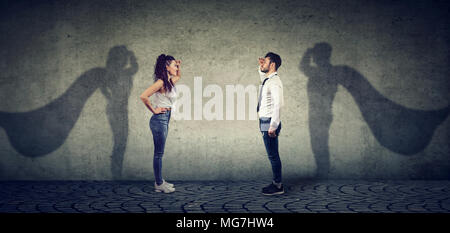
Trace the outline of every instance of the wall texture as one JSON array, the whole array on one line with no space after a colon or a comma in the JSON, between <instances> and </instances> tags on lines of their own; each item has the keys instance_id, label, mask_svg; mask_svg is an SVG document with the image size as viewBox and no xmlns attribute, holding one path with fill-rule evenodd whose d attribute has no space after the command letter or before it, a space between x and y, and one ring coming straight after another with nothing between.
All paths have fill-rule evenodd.
<instances>
[{"instance_id":1,"label":"wall texture","mask_svg":"<svg viewBox=\"0 0 450 233\"><path fill-rule=\"evenodd\" d=\"M450 179L449 118L450 37L449 28L449 3L445 1L325 1L321 0L289 1L97 1L1 1L0 29L0 180L86 179L91 180L126 179L153 180L153 143L149 125L151 114L138 97L152 82L153 67L158 55L164 52L182 60L182 79L179 84L191 92L191 111L203 107L213 97L203 96L201 105L195 106L194 93L205 93L194 89L194 77L202 77L202 89L210 85L222 90L224 102L226 85L258 86L257 58L271 50L281 55L283 62L278 72L283 82L285 103L282 113L283 128L279 139L284 179L322 178L339 179ZM226 180L271 179L271 173L257 121L248 117L244 120L171 120L163 164L163 176L169 180ZM245 111L254 111L249 106L253 95L247 98Z\"/></svg>"}]
</instances>

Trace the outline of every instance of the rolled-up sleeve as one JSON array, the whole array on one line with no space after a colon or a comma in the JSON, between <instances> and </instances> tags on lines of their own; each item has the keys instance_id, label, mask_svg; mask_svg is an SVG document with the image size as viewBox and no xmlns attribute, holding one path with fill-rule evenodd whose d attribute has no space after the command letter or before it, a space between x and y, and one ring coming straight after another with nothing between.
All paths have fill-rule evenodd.
<instances>
[{"instance_id":1,"label":"rolled-up sleeve","mask_svg":"<svg viewBox=\"0 0 450 233\"><path fill-rule=\"evenodd\" d=\"M260 81L263 82L265 78L266 78L265 73L264 73L260 70L260 66L258 66L258 72L260 77Z\"/></svg>"},{"instance_id":2,"label":"rolled-up sleeve","mask_svg":"<svg viewBox=\"0 0 450 233\"><path fill-rule=\"evenodd\" d=\"M271 95L273 106L271 118L270 126L269 130L276 130L278 127L280 123L280 119L281 99L281 88L282 88L279 84L275 83L271 83L268 87L271 94Z\"/></svg>"}]
</instances>

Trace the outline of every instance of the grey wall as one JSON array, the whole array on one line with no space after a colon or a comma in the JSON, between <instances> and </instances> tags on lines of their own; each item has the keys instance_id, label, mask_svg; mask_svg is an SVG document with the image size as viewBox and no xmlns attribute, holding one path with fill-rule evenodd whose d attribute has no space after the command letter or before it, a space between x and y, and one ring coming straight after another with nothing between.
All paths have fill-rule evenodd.
<instances>
[{"instance_id":1,"label":"grey wall","mask_svg":"<svg viewBox=\"0 0 450 233\"><path fill-rule=\"evenodd\" d=\"M216 85L225 92L225 85L258 86L257 58L270 51L280 54L283 62L278 72L284 84L285 105L282 111L283 128L279 144L285 179L300 179L327 176L332 179L446 179L450 178L449 139L449 47L449 4L444 1L252 1L2 1L0 27L0 180L21 179L128 179L153 180L152 162L153 152L152 136L148 126L151 115L138 97L152 82L153 67L159 53L171 54L182 61L182 80L178 83L194 91L194 77L202 76L203 86ZM271 179L271 173L257 121L250 119L244 120L171 120L163 164L163 176L170 180L221 180ZM305 52L312 47L311 62ZM212 98L204 97L203 104Z\"/></svg>"}]
</instances>

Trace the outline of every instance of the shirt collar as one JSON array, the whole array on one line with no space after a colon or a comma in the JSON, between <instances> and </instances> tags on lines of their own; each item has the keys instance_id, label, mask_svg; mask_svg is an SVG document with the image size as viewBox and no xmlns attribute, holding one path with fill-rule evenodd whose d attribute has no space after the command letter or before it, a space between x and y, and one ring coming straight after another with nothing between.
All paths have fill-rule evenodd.
<instances>
[{"instance_id":1,"label":"shirt collar","mask_svg":"<svg viewBox=\"0 0 450 233\"><path fill-rule=\"evenodd\" d=\"M271 74L266 78L270 78L269 79L278 74L276 73L278 72L275 72Z\"/></svg>"}]
</instances>

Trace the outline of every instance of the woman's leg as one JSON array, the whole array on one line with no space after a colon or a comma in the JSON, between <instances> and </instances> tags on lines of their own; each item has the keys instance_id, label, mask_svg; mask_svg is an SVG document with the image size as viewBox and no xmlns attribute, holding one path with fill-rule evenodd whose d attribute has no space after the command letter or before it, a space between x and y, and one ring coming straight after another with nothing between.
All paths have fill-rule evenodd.
<instances>
[{"instance_id":1,"label":"woman's leg","mask_svg":"<svg viewBox=\"0 0 450 233\"><path fill-rule=\"evenodd\" d=\"M152 131L154 144L154 153L153 166L155 178L155 181L157 185L161 185L163 183L162 174L162 160L164 153L165 144L167 136L168 130L168 122L163 117L159 117L159 119L157 120L151 120L150 125Z\"/></svg>"}]
</instances>

